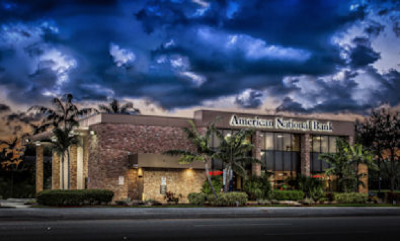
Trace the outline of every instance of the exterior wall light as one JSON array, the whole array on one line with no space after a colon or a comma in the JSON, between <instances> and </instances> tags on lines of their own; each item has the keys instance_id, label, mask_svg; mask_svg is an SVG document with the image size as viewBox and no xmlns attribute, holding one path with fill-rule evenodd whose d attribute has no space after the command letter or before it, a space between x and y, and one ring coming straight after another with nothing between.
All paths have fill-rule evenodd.
<instances>
[{"instance_id":1,"label":"exterior wall light","mask_svg":"<svg viewBox=\"0 0 400 241\"><path fill-rule=\"evenodd\" d=\"M138 168L138 177L141 178L143 177L143 172L142 168Z\"/></svg>"},{"instance_id":2,"label":"exterior wall light","mask_svg":"<svg viewBox=\"0 0 400 241\"><path fill-rule=\"evenodd\" d=\"M28 138L24 140L28 143L30 142L30 139Z\"/></svg>"},{"instance_id":3,"label":"exterior wall light","mask_svg":"<svg viewBox=\"0 0 400 241\"><path fill-rule=\"evenodd\" d=\"M36 146L41 146L41 144L38 140L36 143Z\"/></svg>"},{"instance_id":4,"label":"exterior wall light","mask_svg":"<svg viewBox=\"0 0 400 241\"><path fill-rule=\"evenodd\" d=\"M90 132L90 136L91 134L92 136L96 134L94 130L91 130Z\"/></svg>"}]
</instances>

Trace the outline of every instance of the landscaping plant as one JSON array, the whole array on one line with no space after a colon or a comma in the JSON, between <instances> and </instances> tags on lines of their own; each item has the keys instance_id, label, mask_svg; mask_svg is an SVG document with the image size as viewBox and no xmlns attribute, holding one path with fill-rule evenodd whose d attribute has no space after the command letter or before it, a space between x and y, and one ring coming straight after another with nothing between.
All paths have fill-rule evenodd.
<instances>
[{"instance_id":1,"label":"landscaping plant","mask_svg":"<svg viewBox=\"0 0 400 241\"><path fill-rule=\"evenodd\" d=\"M252 176L246 180L245 181L243 186L243 190L248 194L249 200L267 199L270 198L271 194L271 185L267 174L263 174L262 176Z\"/></svg>"}]
</instances>

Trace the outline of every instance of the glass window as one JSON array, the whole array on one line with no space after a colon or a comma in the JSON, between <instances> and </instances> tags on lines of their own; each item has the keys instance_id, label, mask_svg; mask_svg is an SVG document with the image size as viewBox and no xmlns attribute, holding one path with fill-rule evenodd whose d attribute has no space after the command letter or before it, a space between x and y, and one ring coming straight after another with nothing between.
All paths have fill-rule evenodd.
<instances>
[{"instance_id":1,"label":"glass window","mask_svg":"<svg viewBox=\"0 0 400 241\"><path fill-rule=\"evenodd\" d=\"M265 152L266 169L270 171L273 171L274 169L274 156L272 151L269 151Z\"/></svg>"},{"instance_id":2,"label":"glass window","mask_svg":"<svg viewBox=\"0 0 400 241\"><path fill-rule=\"evenodd\" d=\"M312 141L313 139L312 146L312 151L315 152L320 152L321 148L320 150L321 146L321 137L319 136L312 136Z\"/></svg>"},{"instance_id":3,"label":"glass window","mask_svg":"<svg viewBox=\"0 0 400 241\"><path fill-rule=\"evenodd\" d=\"M212 145L213 148L218 148L220 144L220 140L215 133L214 133L212 137L213 140Z\"/></svg>"},{"instance_id":4,"label":"glass window","mask_svg":"<svg viewBox=\"0 0 400 241\"><path fill-rule=\"evenodd\" d=\"M279 151L276 151L275 154L275 170L278 171L282 171L283 169L283 152Z\"/></svg>"},{"instance_id":5,"label":"glass window","mask_svg":"<svg viewBox=\"0 0 400 241\"><path fill-rule=\"evenodd\" d=\"M300 151L300 135L298 135L292 134L292 151Z\"/></svg>"},{"instance_id":6,"label":"glass window","mask_svg":"<svg viewBox=\"0 0 400 241\"><path fill-rule=\"evenodd\" d=\"M261 150L265 150L266 148L266 137L264 133L260 133L260 139L261 143L260 146Z\"/></svg>"},{"instance_id":7,"label":"glass window","mask_svg":"<svg viewBox=\"0 0 400 241\"><path fill-rule=\"evenodd\" d=\"M324 153L328 153L329 149L328 151L328 137L326 136L321 136L321 152Z\"/></svg>"},{"instance_id":8,"label":"glass window","mask_svg":"<svg viewBox=\"0 0 400 241\"><path fill-rule=\"evenodd\" d=\"M279 133L275 133L275 150L279 150L280 151L284 150L283 145L283 134Z\"/></svg>"},{"instance_id":9,"label":"glass window","mask_svg":"<svg viewBox=\"0 0 400 241\"><path fill-rule=\"evenodd\" d=\"M312 172L321 172L321 161L318 159L319 153L315 153L313 154L312 167Z\"/></svg>"},{"instance_id":10,"label":"glass window","mask_svg":"<svg viewBox=\"0 0 400 241\"><path fill-rule=\"evenodd\" d=\"M296 171L300 171L300 153L296 152L292 152L292 163L293 167L292 167L293 169L291 170Z\"/></svg>"},{"instance_id":11,"label":"glass window","mask_svg":"<svg viewBox=\"0 0 400 241\"><path fill-rule=\"evenodd\" d=\"M265 149L268 150L274 150L274 137L273 133L266 133L265 136L266 144L265 142L266 146Z\"/></svg>"},{"instance_id":12,"label":"glass window","mask_svg":"<svg viewBox=\"0 0 400 241\"><path fill-rule=\"evenodd\" d=\"M337 149L336 148L336 137L332 136L330 136L329 139L329 152L332 153L336 153Z\"/></svg>"},{"instance_id":13,"label":"glass window","mask_svg":"<svg viewBox=\"0 0 400 241\"><path fill-rule=\"evenodd\" d=\"M283 150L286 151L290 151L292 150L291 141L291 135L289 134L283 134Z\"/></svg>"},{"instance_id":14,"label":"glass window","mask_svg":"<svg viewBox=\"0 0 400 241\"><path fill-rule=\"evenodd\" d=\"M292 167L291 152L283 152L283 170L286 171L292 171Z\"/></svg>"}]
</instances>

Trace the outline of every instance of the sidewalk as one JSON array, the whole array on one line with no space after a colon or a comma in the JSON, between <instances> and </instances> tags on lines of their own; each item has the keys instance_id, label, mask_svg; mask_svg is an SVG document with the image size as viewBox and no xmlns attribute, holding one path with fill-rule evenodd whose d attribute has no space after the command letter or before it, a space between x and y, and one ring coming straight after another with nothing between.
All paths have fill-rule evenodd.
<instances>
[{"instance_id":1,"label":"sidewalk","mask_svg":"<svg viewBox=\"0 0 400 241\"><path fill-rule=\"evenodd\" d=\"M19 221L40 220L44 221L57 220L110 220L133 219L204 219L227 218L283 218L292 217L296 218L315 217L339 217L362 216L400 216L400 208L384 207L256 207L226 208L211 207L209 208L40 208L18 209L0 209L0 221Z\"/></svg>"}]
</instances>

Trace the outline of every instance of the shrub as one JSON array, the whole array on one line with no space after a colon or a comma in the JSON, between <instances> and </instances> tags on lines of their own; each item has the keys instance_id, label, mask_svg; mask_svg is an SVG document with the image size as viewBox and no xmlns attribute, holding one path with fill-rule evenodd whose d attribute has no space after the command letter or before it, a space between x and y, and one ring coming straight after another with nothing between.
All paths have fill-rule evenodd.
<instances>
[{"instance_id":1,"label":"shrub","mask_svg":"<svg viewBox=\"0 0 400 241\"><path fill-rule=\"evenodd\" d=\"M207 198L209 204L215 206L235 206L240 205L238 206L244 205L247 203L247 199L248 197L246 193L242 192L231 192L227 193L221 193L217 195L216 199L214 195L209 195Z\"/></svg>"},{"instance_id":2,"label":"shrub","mask_svg":"<svg viewBox=\"0 0 400 241\"><path fill-rule=\"evenodd\" d=\"M399 201L400 197L399 193L393 192L389 192L391 191L385 193L385 199L384 199L387 203L391 203L391 204L395 202L397 203Z\"/></svg>"},{"instance_id":3,"label":"shrub","mask_svg":"<svg viewBox=\"0 0 400 241\"><path fill-rule=\"evenodd\" d=\"M222 176L212 176L211 179L213 186L217 194L218 193L219 193L223 186L223 183ZM209 194L213 194L210 186L207 180L208 179L206 179L202 187L202 193L209 195Z\"/></svg>"},{"instance_id":4,"label":"shrub","mask_svg":"<svg viewBox=\"0 0 400 241\"><path fill-rule=\"evenodd\" d=\"M334 200L338 202L339 203L366 203L368 199L368 195L366 194L360 193L356 193L352 192L354 193L335 193L334 196Z\"/></svg>"},{"instance_id":5,"label":"shrub","mask_svg":"<svg viewBox=\"0 0 400 241\"><path fill-rule=\"evenodd\" d=\"M189 203L195 205L204 205L206 201L207 197L204 193L190 193L188 196Z\"/></svg>"},{"instance_id":6,"label":"shrub","mask_svg":"<svg viewBox=\"0 0 400 241\"><path fill-rule=\"evenodd\" d=\"M322 187L315 187L311 189L310 188L309 193L310 197L316 202L320 201L324 201L325 199L325 193Z\"/></svg>"},{"instance_id":7,"label":"shrub","mask_svg":"<svg viewBox=\"0 0 400 241\"><path fill-rule=\"evenodd\" d=\"M40 192L37 196L37 200L38 204L42 205L55 206L73 206L90 205L105 204L110 203L114 195L113 191L97 189L91 190L47 190Z\"/></svg>"},{"instance_id":8,"label":"shrub","mask_svg":"<svg viewBox=\"0 0 400 241\"><path fill-rule=\"evenodd\" d=\"M306 195L307 197L311 197L312 199L310 192L314 191L320 188L323 189L323 183L321 179L300 175L296 180L294 183L295 189L303 191Z\"/></svg>"},{"instance_id":9,"label":"shrub","mask_svg":"<svg viewBox=\"0 0 400 241\"><path fill-rule=\"evenodd\" d=\"M257 176L253 176L246 180L243 187L243 190L247 193L250 200L264 199L268 199L270 197L271 187L270 182L268 179L268 175L265 174L259 177Z\"/></svg>"},{"instance_id":10,"label":"shrub","mask_svg":"<svg viewBox=\"0 0 400 241\"><path fill-rule=\"evenodd\" d=\"M272 193L272 197L277 200L292 200L296 201L301 200L304 198L304 192L302 191L282 190L284 191L277 190L273 190Z\"/></svg>"},{"instance_id":11,"label":"shrub","mask_svg":"<svg viewBox=\"0 0 400 241\"><path fill-rule=\"evenodd\" d=\"M173 204L178 204L179 200L182 196L180 193L177 197L176 194L170 191L169 191L165 194L164 198L165 202L166 200L168 204L175 203Z\"/></svg>"}]
</instances>

